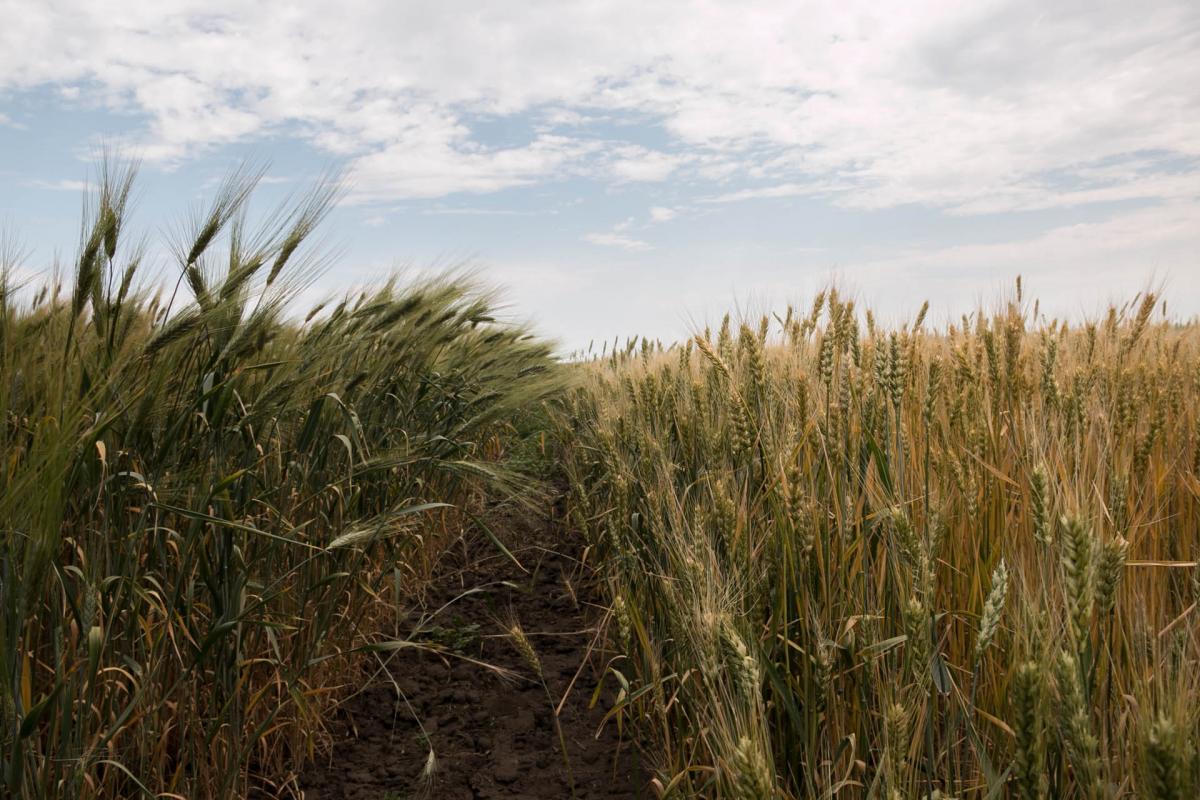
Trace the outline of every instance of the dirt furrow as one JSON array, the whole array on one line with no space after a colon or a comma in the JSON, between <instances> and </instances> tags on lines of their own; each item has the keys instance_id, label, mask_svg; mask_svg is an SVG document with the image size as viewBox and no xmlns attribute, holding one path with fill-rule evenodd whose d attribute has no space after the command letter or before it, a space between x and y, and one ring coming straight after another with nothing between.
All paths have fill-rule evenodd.
<instances>
[{"instance_id":1,"label":"dirt furrow","mask_svg":"<svg viewBox=\"0 0 1200 800\"><path fill-rule=\"evenodd\" d=\"M485 537L472 538L448 554L423 604L429 610L451 603L428 629L427 637L449 651L446 656L413 650L396 653L390 661L390 677L381 676L344 706L338 723L341 738L330 757L309 768L301 778L306 800L401 800L424 797L452 800L491 800L495 798L635 798L648 796L647 775L631 742L622 739L614 723L601 725L611 698L605 694L595 709L588 707L606 657L591 649L597 615L586 570L580 565L578 537L566 535L553 521L510 512L493 525L523 568L519 568ZM514 621L520 625L537 656L545 686L509 632ZM555 706L562 737L555 726Z\"/></svg>"}]
</instances>

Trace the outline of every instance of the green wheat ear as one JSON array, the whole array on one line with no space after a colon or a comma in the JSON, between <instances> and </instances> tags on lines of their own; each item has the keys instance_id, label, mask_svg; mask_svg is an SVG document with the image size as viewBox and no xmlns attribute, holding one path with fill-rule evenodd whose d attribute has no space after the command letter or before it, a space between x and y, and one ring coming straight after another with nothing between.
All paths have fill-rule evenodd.
<instances>
[{"instance_id":1,"label":"green wheat ear","mask_svg":"<svg viewBox=\"0 0 1200 800\"><path fill-rule=\"evenodd\" d=\"M1077 517L1063 517L1061 524L1062 535L1060 539L1065 580L1065 592L1069 610L1069 615L1076 653L1085 653L1089 648L1091 616L1095 601L1096 578L1094 553L1095 539L1090 529L1083 520Z\"/></svg>"},{"instance_id":2,"label":"green wheat ear","mask_svg":"<svg viewBox=\"0 0 1200 800\"><path fill-rule=\"evenodd\" d=\"M981 618L974 656L978 660L988 648L995 636L1000 624L1008 587L1008 571L1002 558L992 575L992 587L986 601Z\"/></svg>"},{"instance_id":3,"label":"green wheat ear","mask_svg":"<svg viewBox=\"0 0 1200 800\"><path fill-rule=\"evenodd\" d=\"M1060 736L1079 787L1090 800L1097 800L1103 796L1103 782L1098 740L1094 733L1088 706L1084 697L1079 661L1071 654L1062 650L1055 662L1054 668Z\"/></svg>"},{"instance_id":4,"label":"green wheat ear","mask_svg":"<svg viewBox=\"0 0 1200 800\"><path fill-rule=\"evenodd\" d=\"M1011 704L1012 710L1012 727L1014 731L1014 751L1013 770L1018 796L1023 800L1042 800L1047 797L1046 750L1044 703L1046 698L1044 688L1045 683L1041 666L1035 661L1026 661L1018 666L1014 674Z\"/></svg>"},{"instance_id":5,"label":"green wheat ear","mask_svg":"<svg viewBox=\"0 0 1200 800\"><path fill-rule=\"evenodd\" d=\"M760 747L748 737L744 736L737 741L732 753L731 766L733 774L733 787L734 797L738 800L769 800L775 796L774 787L775 781L767 761Z\"/></svg>"},{"instance_id":6,"label":"green wheat ear","mask_svg":"<svg viewBox=\"0 0 1200 800\"><path fill-rule=\"evenodd\" d=\"M1033 530L1035 539L1042 544L1048 546L1052 543L1048 495L1047 494L1047 474L1043 465L1038 465L1031 474L1030 485L1032 508Z\"/></svg>"},{"instance_id":7,"label":"green wheat ear","mask_svg":"<svg viewBox=\"0 0 1200 800\"><path fill-rule=\"evenodd\" d=\"M1195 784L1196 746L1194 740L1188 736L1186 730L1177 725L1166 715L1158 715L1144 730L1142 745L1142 791L1141 796L1155 800L1182 800L1194 797Z\"/></svg>"},{"instance_id":8,"label":"green wheat ear","mask_svg":"<svg viewBox=\"0 0 1200 800\"><path fill-rule=\"evenodd\" d=\"M1112 612L1116 603L1117 590L1125 571L1125 565L1128 557L1129 543L1119 535L1101 545L1097 573L1096 603L1101 614L1106 616Z\"/></svg>"}]
</instances>

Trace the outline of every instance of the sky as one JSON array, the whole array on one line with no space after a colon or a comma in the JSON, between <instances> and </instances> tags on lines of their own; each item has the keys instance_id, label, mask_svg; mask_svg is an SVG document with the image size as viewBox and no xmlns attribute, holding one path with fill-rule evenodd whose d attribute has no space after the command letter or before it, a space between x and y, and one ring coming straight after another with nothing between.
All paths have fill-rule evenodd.
<instances>
[{"instance_id":1,"label":"sky","mask_svg":"<svg viewBox=\"0 0 1200 800\"><path fill-rule=\"evenodd\" d=\"M312 300L380 281L399 269L411 274L464 265L503 290L509 313L570 348L634 333L675 340L730 309L751 313L807 302L832 281L887 322L907 319L928 298L931 321L947 321L1006 295L1018 274L1046 312L1084 317L1148 288L1164 288L1174 316L1200 315L1200 5L1193 0L1130 2L634 2L625 0L249 3L239 0L0 1L0 228L22 245L22 271L37 277L70 260L76 246L83 188L105 147L141 161L135 221L153 237L173 228L240 162L267 166L256 202L267 205L339 170L347 186L324 231L338 258L308 291Z\"/></svg>"}]
</instances>

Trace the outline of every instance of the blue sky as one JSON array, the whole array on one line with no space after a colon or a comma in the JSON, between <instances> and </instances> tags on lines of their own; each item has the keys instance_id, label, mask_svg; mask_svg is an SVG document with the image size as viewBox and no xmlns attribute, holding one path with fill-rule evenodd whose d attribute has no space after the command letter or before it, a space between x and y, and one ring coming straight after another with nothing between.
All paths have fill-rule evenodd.
<instances>
[{"instance_id":1,"label":"blue sky","mask_svg":"<svg viewBox=\"0 0 1200 800\"><path fill-rule=\"evenodd\" d=\"M398 267L418 271L466 263L504 290L511 312L570 346L633 332L674 339L734 306L754 311L801 302L832 279L890 320L901 320L929 298L932 318L945 320L999 296L1019 274L1048 311L1078 316L1164 283L1175 314L1200 314L1200 7L1190 2L1115 3L679 3L591 2L255 4L218 1L0 3L0 225L25 245L21 269L34 279L73 254L84 182L102 146L114 147L141 160L136 221L153 236L172 227L242 160L270 164L256 200L264 207L306 186L330 166L344 171L349 189L327 224L327 240L341 255L304 297L310 301L384 278Z\"/></svg>"}]
</instances>

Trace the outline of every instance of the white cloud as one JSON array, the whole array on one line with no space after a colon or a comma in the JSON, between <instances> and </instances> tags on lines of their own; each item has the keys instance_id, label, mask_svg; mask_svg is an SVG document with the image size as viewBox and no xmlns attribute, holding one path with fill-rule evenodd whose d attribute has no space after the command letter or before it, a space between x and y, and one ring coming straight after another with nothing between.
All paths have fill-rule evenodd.
<instances>
[{"instance_id":1,"label":"white cloud","mask_svg":"<svg viewBox=\"0 0 1200 800\"><path fill-rule=\"evenodd\" d=\"M89 186L87 182L83 180L64 179L52 180L39 180L30 181L28 185L33 188L55 191L66 191L78 193L84 192L88 190Z\"/></svg>"},{"instance_id":2,"label":"white cloud","mask_svg":"<svg viewBox=\"0 0 1200 800\"><path fill-rule=\"evenodd\" d=\"M644 251L652 249L649 243L615 232L607 233L590 233L583 236L583 240L594 245L618 248L633 252Z\"/></svg>"},{"instance_id":3,"label":"white cloud","mask_svg":"<svg viewBox=\"0 0 1200 800\"><path fill-rule=\"evenodd\" d=\"M487 149L470 140L465 128L443 117L430 125L399 131L395 139L376 151L357 157L348 176L352 201L376 201L409 198L434 198L457 192L481 194L529 184L578 170L578 162L598 148L598 143L547 134L540 135L527 145L513 148Z\"/></svg>"},{"instance_id":4,"label":"white cloud","mask_svg":"<svg viewBox=\"0 0 1200 800\"><path fill-rule=\"evenodd\" d=\"M610 170L619 180L631 182L656 182L666 180L681 166L689 160L683 156L652 150L636 145L617 146L612 153L615 157Z\"/></svg>"},{"instance_id":5,"label":"white cloud","mask_svg":"<svg viewBox=\"0 0 1200 800\"><path fill-rule=\"evenodd\" d=\"M1200 198L1200 168L1172 174L1122 174L1106 169L1089 170L1085 168L1078 171L1081 179L1093 174L1095 179L1087 180L1084 188L1053 191L1041 190L1035 185L1015 187L1007 192L974 200L968 200L952 208L953 212L963 214L999 212L1013 210L1024 211L1083 206L1088 204L1132 200L1170 200Z\"/></svg>"},{"instance_id":6,"label":"white cloud","mask_svg":"<svg viewBox=\"0 0 1200 800\"><path fill-rule=\"evenodd\" d=\"M565 109L554 109L543 115L542 122L544 126L552 127L575 127L602 120L596 116L583 114L578 111Z\"/></svg>"},{"instance_id":7,"label":"white cloud","mask_svg":"<svg viewBox=\"0 0 1200 800\"><path fill-rule=\"evenodd\" d=\"M676 209L660 206L650 207L649 214L652 223L661 223L669 221L675 218L679 214Z\"/></svg>"},{"instance_id":8,"label":"white cloud","mask_svg":"<svg viewBox=\"0 0 1200 800\"><path fill-rule=\"evenodd\" d=\"M725 193L706 199L705 202L720 203L726 203L757 199L790 197L815 194L818 190L816 186L796 183L786 183L774 185L742 189Z\"/></svg>"},{"instance_id":9,"label":"white cloud","mask_svg":"<svg viewBox=\"0 0 1200 800\"><path fill-rule=\"evenodd\" d=\"M351 159L360 201L489 192L573 174L628 181L752 181L720 187L731 201L741 192L816 191L849 208L878 208L915 203L972 213L1098 202L1117 197L1168 199L1184 195L1200 153L1200 6L1188 0L1047 4L1032 0L997 0L969 4L932 0L897 6L858 1L814 6L770 2L694 5L610 0L583 5L548 2L403 4L364 0L333 14L326 3L300 2L286 8L230 0L88 3L75 2L10 6L0 36L0 91L50 84L87 102L149 119L136 138L144 158L174 162L211 145L298 130L316 146ZM531 112L549 126L522 145L492 147L469 127L475 115L507 116ZM627 117L657 128L671 141L665 151L623 142L599 122ZM1108 163L1135 158L1148 164L1138 175L1098 174Z\"/></svg>"},{"instance_id":10,"label":"white cloud","mask_svg":"<svg viewBox=\"0 0 1200 800\"><path fill-rule=\"evenodd\" d=\"M438 207L421 209L421 213L425 215L444 216L535 216L540 213L551 214L558 213L553 209L542 212L504 208L451 207Z\"/></svg>"}]
</instances>

